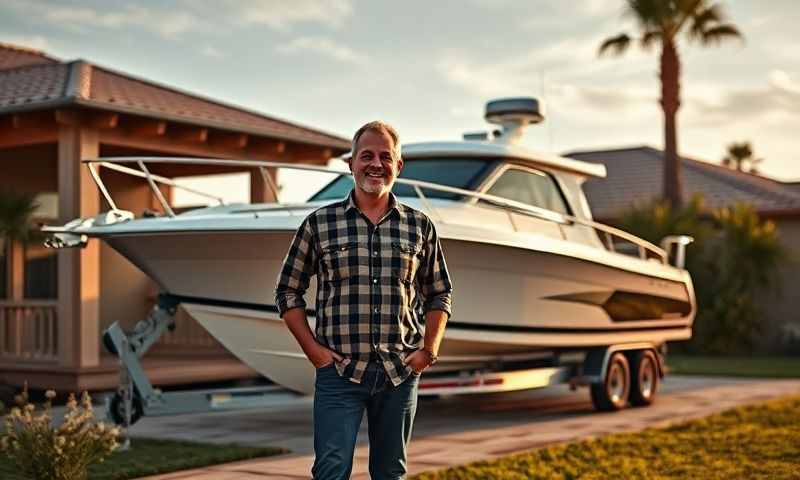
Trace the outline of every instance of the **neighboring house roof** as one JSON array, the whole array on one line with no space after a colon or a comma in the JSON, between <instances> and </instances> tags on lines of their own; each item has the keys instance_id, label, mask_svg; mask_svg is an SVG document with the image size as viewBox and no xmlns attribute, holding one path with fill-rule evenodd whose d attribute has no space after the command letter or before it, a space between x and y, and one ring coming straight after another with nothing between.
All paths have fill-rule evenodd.
<instances>
[{"instance_id":1,"label":"neighboring house roof","mask_svg":"<svg viewBox=\"0 0 800 480\"><path fill-rule=\"evenodd\" d=\"M242 132L334 148L342 152L350 149L350 140L290 122L193 94L80 60L64 63L37 52L0 43L0 114L69 106L80 106L138 115L202 126Z\"/></svg>"},{"instance_id":2,"label":"neighboring house roof","mask_svg":"<svg viewBox=\"0 0 800 480\"><path fill-rule=\"evenodd\" d=\"M0 42L0 70L25 66L40 64L47 64L60 63L60 61L45 54L43 52L25 47Z\"/></svg>"},{"instance_id":3,"label":"neighboring house roof","mask_svg":"<svg viewBox=\"0 0 800 480\"><path fill-rule=\"evenodd\" d=\"M661 196L663 188L663 151L647 146L616 149L568 152L565 156L585 161L605 164L608 174L606 179L589 179L585 184L584 189L596 218L605 219L614 218L633 204L643 203ZM686 157L682 157L684 193L686 200L699 193L703 195L707 208L719 208L741 202L750 203L761 214L773 215L788 214L800 214L800 189L792 188L791 184L761 176L742 172Z\"/></svg>"}]
</instances>

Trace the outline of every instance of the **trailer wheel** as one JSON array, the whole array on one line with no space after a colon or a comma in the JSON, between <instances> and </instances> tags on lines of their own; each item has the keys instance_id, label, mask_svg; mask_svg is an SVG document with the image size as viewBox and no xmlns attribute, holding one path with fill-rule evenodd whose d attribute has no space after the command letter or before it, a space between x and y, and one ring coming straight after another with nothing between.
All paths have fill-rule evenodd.
<instances>
[{"instance_id":1,"label":"trailer wheel","mask_svg":"<svg viewBox=\"0 0 800 480\"><path fill-rule=\"evenodd\" d=\"M628 401L630 390L630 371L629 364L624 354L618 352L611 355L605 376L602 383L592 384L590 387L592 403L597 410L604 411L614 411L619 410L625 407Z\"/></svg>"},{"instance_id":2,"label":"trailer wheel","mask_svg":"<svg viewBox=\"0 0 800 480\"><path fill-rule=\"evenodd\" d=\"M633 352L631 359L631 384L630 403L634 406L648 406L654 402L658 387L659 381L658 367L657 360L653 352L649 350L640 350Z\"/></svg>"},{"instance_id":3,"label":"trailer wheel","mask_svg":"<svg viewBox=\"0 0 800 480\"><path fill-rule=\"evenodd\" d=\"M111 400L108 412L113 422L117 425L123 425L125 421L124 401L120 393L118 392L114 394ZM136 423L143 415L143 405L140 396L136 394L132 395L131 409L130 426Z\"/></svg>"}]
</instances>

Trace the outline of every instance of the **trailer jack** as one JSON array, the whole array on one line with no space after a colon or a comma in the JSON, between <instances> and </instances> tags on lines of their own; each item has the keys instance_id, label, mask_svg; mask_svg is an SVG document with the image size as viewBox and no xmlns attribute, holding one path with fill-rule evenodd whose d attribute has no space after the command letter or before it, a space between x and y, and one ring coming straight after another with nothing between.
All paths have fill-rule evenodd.
<instances>
[{"instance_id":1,"label":"trailer jack","mask_svg":"<svg viewBox=\"0 0 800 480\"><path fill-rule=\"evenodd\" d=\"M220 389L165 392L153 387L144 370L141 359L166 331L175 329L175 314L181 299L173 295L162 293L146 319L138 322L130 333L126 333L117 321L106 329L103 335L103 343L106 349L119 358L120 383L115 395L106 398L106 409L108 417L116 424L127 428L136 423L141 417L265 407L296 402L300 396L275 385Z\"/></svg>"}]
</instances>

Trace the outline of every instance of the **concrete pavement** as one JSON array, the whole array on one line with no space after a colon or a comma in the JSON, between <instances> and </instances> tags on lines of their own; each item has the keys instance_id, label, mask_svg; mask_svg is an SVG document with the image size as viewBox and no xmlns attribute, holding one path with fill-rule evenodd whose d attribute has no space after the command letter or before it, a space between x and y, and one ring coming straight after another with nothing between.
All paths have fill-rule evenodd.
<instances>
[{"instance_id":1,"label":"concrete pavement","mask_svg":"<svg viewBox=\"0 0 800 480\"><path fill-rule=\"evenodd\" d=\"M572 392L563 386L533 391L451 398L421 399L409 455L411 473L440 469L532 449L547 445L617 432L632 431L705 416L740 405L800 393L800 380L771 380L670 376L663 384L656 403L648 408L629 409L615 413L596 413L592 409L587 388ZM210 442L281 446L293 450L290 454L149 477L148 480L174 480L179 479L220 480L293 479L308 478L313 459L312 446L311 401L304 399L293 404L264 411L226 412L143 419L132 428L134 449L136 436L181 439ZM365 428L359 435L353 474L354 479L369 479L367 472L368 449Z\"/></svg>"}]
</instances>

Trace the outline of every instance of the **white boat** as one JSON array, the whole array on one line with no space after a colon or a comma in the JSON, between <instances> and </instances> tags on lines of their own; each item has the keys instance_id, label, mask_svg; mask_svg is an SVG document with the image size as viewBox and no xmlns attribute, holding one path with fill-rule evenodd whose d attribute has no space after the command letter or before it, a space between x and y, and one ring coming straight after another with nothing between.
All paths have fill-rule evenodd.
<instances>
[{"instance_id":1,"label":"white boat","mask_svg":"<svg viewBox=\"0 0 800 480\"><path fill-rule=\"evenodd\" d=\"M581 186L588 177L605 177L604 166L533 151L517 144L526 125L542 120L538 102L526 98L495 101L487 104L487 120L502 125L502 132L474 140L403 145L404 168L394 190L401 202L426 212L436 224L454 286L453 301L454 314L448 323L437 370L450 371L531 360L559 352L579 351L602 346L639 343L660 346L666 342L689 339L696 306L690 275L682 267L684 237L669 238L659 247L620 230L594 222ZM55 247L82 246L90 236L102 239L143 271L237 357L276 383L299 392L313 391L314 371L277 314L273 294L276 278L294 231L308 212L344 197L352 187L352 176L342 173L303 204L254 204L218 205L175 214L154 186L169 181L149 174L147 163L235 164L262 168L287 168L332 172L324 168L270 162L159 158L104 158L85 162L112 210L89 219L78 219L63 226L44 228L52 234L49 244ZM129 212L119 210L97 174L98 166L146 177L168 214L159 217L136 218ZM670 263L666 250L674 245L677 266ZM316 292L313 281L306 297L312 307ZM309 322L314 328L314 311L309 310ZM141 170L123 166L132 163Z\"/></svg>"}]
</instances>

